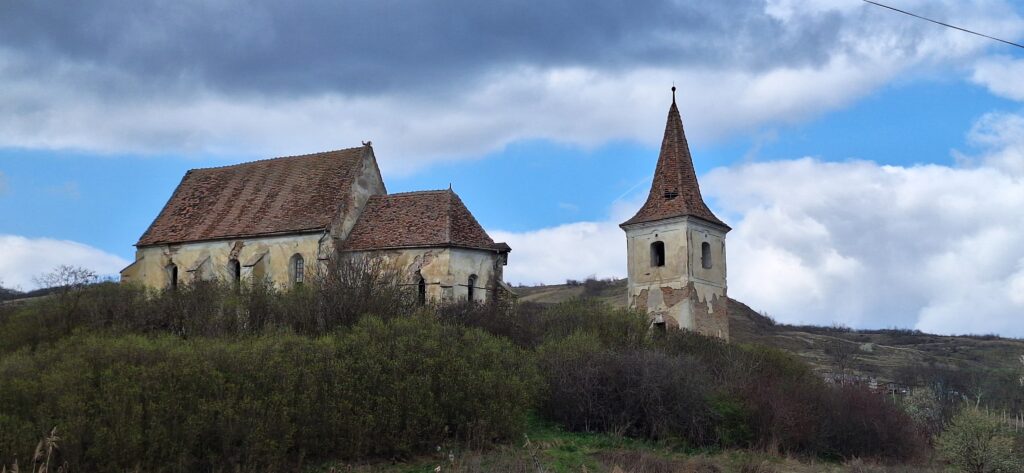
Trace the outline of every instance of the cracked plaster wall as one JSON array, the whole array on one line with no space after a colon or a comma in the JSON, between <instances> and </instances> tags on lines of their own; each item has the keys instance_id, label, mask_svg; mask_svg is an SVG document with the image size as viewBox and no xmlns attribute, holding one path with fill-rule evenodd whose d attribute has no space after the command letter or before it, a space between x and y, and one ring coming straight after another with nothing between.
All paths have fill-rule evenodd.
<instances>
[{"instance_id":1,"label":"cracked plaster wall","mask_svg":"<svg viewBox=\"0 0 1024 473\"><path fill-rule=\"evenodd\" d=\"M653 323L665 323L666 327L694 330L704 334L728 339L725 234L722 229L689 217L672 219L631 226L626 229L628 270L628 303L631 308L648 312ZM664 242L665 262L663 266L652 265L651 244L657 241ZM709 243L711 268L704 268L702 262L702 245Z\"/></svg>"},{"instance_id":2,"label":"cracked plaster wall","mask_svg":"<svg viewBox=\"0 0 1024 473\"><path fill-rule=\"evenodd\" d=\"M469 287L468 283L471 275L477 275L473 299L477 302L484 302L490 300L498 282L502 277L503 260L496 252L460 248L441 247L437 248L408 248L346 253L354 257L381 257L396 267L405 275L407 284L418 284L418 275L422 275L426 283L428 301L443 302L468 299Z\"/></svg>"},{"instance_id":3,"label":"cracked plaster wall","mask_svg":"<svg viewBox=\"0 0 1024 473\"><path fill-rule=\"evenodd\" d=\"M170 285L171 277L168 267L172 264L178 267L178 281L182 284L198 280L209 280L217 278L230 281L233 277L230 259L237 259L242 267L242 278L264 278L277 286L286 287L292 283L292 257L297 254L303 258L307 276L312 275L319 257L332 252L330 240L324 238L323 232L275 237L200 242L177 245L162 245L139 248L136 252L136 262L121 272L122 282L140 283L152 288L162 288Z\"/></svg>"}]
</instances>

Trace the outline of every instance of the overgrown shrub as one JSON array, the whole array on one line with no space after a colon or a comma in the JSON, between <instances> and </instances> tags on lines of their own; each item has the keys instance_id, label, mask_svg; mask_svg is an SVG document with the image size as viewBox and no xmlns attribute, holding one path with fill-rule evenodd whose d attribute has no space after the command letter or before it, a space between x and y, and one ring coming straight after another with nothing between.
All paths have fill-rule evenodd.
<instances>
[{"instance_id":1,"label":"overgrown shrub","mask_svg":"<svg viewBox=\"0 0 1024 473\"><path fill-rule=\"evenodd\" d=\"M542 369L547 379L547 391L541 410L545 417L557 421L570 430L611 432L654 439L678 438L697 445L711 444L712 413L707 403L709 380L698 363L686 356L674 356L646 349L629 349L618 352L605 350L596 335L580 333L545 345L539 351Z\"/></svg>"},{"instance_id":2,"label":"overgrown shrub","mask_svg":"<svg viewBox=\"0 0 1024 473\"><path fill-rule=\"evenodd\" d=\"M914 455L921 444L912 422L888 399L865 391L826 386L801 359L780 350L734 344L684 331L650 332L647 316L585 298L554 305L465 303L420 307L396 273L367 261L352 261L287 292L259 284L238 286L217 282L182 285L176 290L152 292L134 286L107 284L83 289L73 305L57 305L53 298L19 306L0 318L0 465L25 451L56 424L65 439L64 454L87 469L128 469L136 463L171 470L224 468L224 464L266 468L290 466L309 458L407 455L428 449L447 436L475 446L516 434L531 409L571 430L602 431L705 447L747 447L831 458L872 457L898 461Z\"/></svg>"},{"instance_id":3,"label":"overgrown shrub","mask_svg":"<svg viewBox=\"0 0 1024 473\"><path fill-rule=\"evenodd\" d=\"M410 314L415 311L415 298L396 271L378 260L366 259L346 259L332 265L330 270L309 279L308 283L285 290L257 281L236 286L228 281L198 281L159 291L148 290L138 286L107 283L78 288L19 307L0 319L0 353L10 352L25 346L33 347L65 337L78 330L107 330L125 333L168 333L184 337L216 337L263 334L285 329L300 334L314 336L327 334L340 327L350 326L367 314L385 317Z\"/></svg>"},{"instance_id":4,"label":"overgrown shrub","mask_svg":"<svg viewBox=\"0 0 1024 473\"><path fill-rule=\"evenodd\" d=\"M828 387L828 399L819 432L822 443L818 450L825 456L846 459L862 457L905 460L914 458L927 448L926 439L914 421L887 397L859 386Z\"/></svg>"},{"instance_id":5,"label":"overgrown shrub","mask_svg":"<svg viewBox=\"0 0 1024 473\"><path fill-rule=\"evenodd\" d=\"M1024 471L1023 452L1015 450L1013 434L999 418L974 407L964 407L953 419L944 432L936 438L936 448L940 456L948 463L959 471L970 473L1018 473Z\"/></svg>"},{"instance_id":6,"label":"overgrown shrub","mask_svg":"<svg viewBox=\"0 0 1024 473\"><path fill-rule=\"evenodd\" d=\"M548 305L529 303L519 303L512 309L499 305L487 305L460 303L442 306L436 309L438 314L444 321L481 328L495 335L506 337L523 347L536 348L547 341L563 339L579 332L591 334L607 345L615 347L641 347L649 337L649 322L646 315L620 308L616 308L602 302L588 299L574 299L563 303Z\"/></svg>"},{"instance_id":7,"label":"overgrown shrub","mask_svg":"<svg viewBox=\"0 0 1024 473\"><path fill-rule=\"evenodd\" d=\"M427 451L448 438L479 445L520 435L533 397L538 375L524 350L477 330L441 325L425 317L385 320L370 317L341 334L314 339L284 333L231 341L197 338L184 341L175 337L76 335L34 352L23 350L0 359L0 465L27 459L36 440L56 425L63 440L60 452L76 471L119 471L140 467L146 471L187 471L221 469L289 469L308 459L403 455Z\"/></svg>"}]
</instances>

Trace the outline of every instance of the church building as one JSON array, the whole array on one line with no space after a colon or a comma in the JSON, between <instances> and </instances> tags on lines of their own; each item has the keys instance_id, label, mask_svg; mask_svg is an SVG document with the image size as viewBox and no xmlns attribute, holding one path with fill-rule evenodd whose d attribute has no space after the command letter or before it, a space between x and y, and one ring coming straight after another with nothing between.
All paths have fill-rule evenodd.
<instances>
[{"instance_id":1,"label":"church building","mask_svg":"<svg viewBox=\"0 0 1024 473\"><path fill-rule=\"evenodd\" d=\"M626 232L628 271L628 303L630 308L648 312L655 327L687 329L706 335L729 339L727 299L725 237L731 228L714 215L703 200L677 106L673 87L673 95L660 152L648 198L639 211L620 226Z\"/></svg>"},{"instance_id":2,"label":"church building","mask_svg":"<svg viewBox=\"0 0 1024 473\"><path fill-rule=\"evenodd\" d=\"M388 194L382 179L371 144L359 147L307 155L275 158L230 166L189 170L157 217L137 242L136 261L121 271L121 281L156 288L174 287L192 281L217 279L239 282L259 279L283 288L305 283L333 259L349 257L383 258L403 272L407 284L417 286L421 300L445 301L468 300L483 302L508 289L502 279L510 248L506 243L494 243L452 189Z\"/></svg>"}]
</instances>

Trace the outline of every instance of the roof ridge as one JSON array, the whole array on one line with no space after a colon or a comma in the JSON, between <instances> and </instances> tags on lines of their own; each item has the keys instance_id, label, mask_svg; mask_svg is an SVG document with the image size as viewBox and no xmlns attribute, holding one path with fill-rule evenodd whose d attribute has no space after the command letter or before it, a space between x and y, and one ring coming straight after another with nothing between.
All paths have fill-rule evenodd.
<instances>
[{"instance_id":1,"label":"roof ridge","mask_svg":"<svg viewBox=\"0 0 1024 473\"><path fill-rule=\"evenodd\" d=\"M450 189L439 189L435 190L429 190L411 191L381 195L374 197L397 197L413 195L418 195L435 194L439 193L448 192Z\"/></svg>"},{"instance_id":2,"label":"roof ridge","mask_svg":"<svg viewBox=\"0 0 1024 473\"><path fill-rule=\"evenodd\" d=\"M455 196L454 192L450 187L446 192L448 209L447 207L446 217L448 221L445 226L446 236L446 240L450 242L452 241L452 227L454 223L453 210L454 209L453 196Z\"/></svg>"},{"instance_id":3,"label":"roof ridge","mask_svg":"<svg viewBox=\"0 0 1024 473\"><path fill-rule=\"evenodd\" d=\"M331 154L356 150L363 149L365 146L360 146L326 151L295 155L283 156L261 159L239 163L220 166L216 166L200 168L195 168L188 170L191 171L220 170L235 167L242 167L262 163L289 159L314 157L314 156Z\"/></svg>"}]
</instances>

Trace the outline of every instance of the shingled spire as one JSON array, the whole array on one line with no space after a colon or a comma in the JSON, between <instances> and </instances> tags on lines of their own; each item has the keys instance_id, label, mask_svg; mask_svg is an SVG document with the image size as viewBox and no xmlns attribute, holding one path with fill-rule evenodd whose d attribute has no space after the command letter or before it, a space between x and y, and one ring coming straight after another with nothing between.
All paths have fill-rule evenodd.
<instances>
[{"instance_id":1,"label":"shingled spire","mask_svg":"<svg viewBox=\"0 0 1024 473\"><path fill-rule=\"evenodd\" d=\"M683 216L695 217L729 229L729 227L715 216L703 201L681 119L675 100L675 87L673 86L673 101L669 110L664 136L650 192L645 204L632 218L622 224L624 226Z\"/></svg>"}]
</instances>

